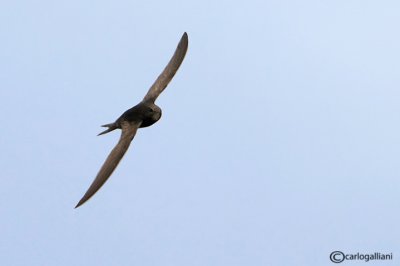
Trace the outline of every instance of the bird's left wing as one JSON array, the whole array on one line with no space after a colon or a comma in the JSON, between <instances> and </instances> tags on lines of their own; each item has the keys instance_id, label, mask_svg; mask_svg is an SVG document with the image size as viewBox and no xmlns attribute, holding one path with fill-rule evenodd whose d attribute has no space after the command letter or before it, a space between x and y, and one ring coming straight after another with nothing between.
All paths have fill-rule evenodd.
<instances>
[{"instance_id":1,"label":"bird's left wing","mask_svg":"<svg viewBox=\"0 0 400 266\"><path fill-rule=\"evenodd\" d=\"M140 126L141 122L128 122L126 121L122 123L121 127L122 131L121 136L118 143L113 149L107 158L104 163L90 187L76 206L76 208L83 204L95 194L107 180L113 172L128 149L132 140L136 134L137 130Z\"/></svg>"},{"instance_id":2,"label":"bird's left wing","mask_svg":"<svg viewBox=\"0 0 400 266\"><path fill-rule=\"evenodd\" d=\"M145 96L143 100L145 102L150 102L154 103L157 98L160 94L167 86L172 79L179 68L186 54L188 47L188 36L186 32L182 36L174 54L167 65L163 71L158 77Z\"/></svg>"}]
</instances>

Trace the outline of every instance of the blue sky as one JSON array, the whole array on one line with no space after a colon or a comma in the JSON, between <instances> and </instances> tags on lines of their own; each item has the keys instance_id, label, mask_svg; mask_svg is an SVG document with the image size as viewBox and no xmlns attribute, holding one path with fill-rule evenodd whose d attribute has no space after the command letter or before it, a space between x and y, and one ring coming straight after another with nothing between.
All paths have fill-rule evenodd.
<instances>
[{"instance_id":1,"label":"blue sky","mask_svg":"<svg viewBox=\"0 0 400 266\"><path fill-rule=\"evenodd\" d=\"M374 265L392 265L399 255L400 127L400 39L398 35L400 3L396 1L345 0L327 1L173 1L71 1L3 1L0 5L0 78L1 165L0 190L0 265L332 265L328 255L335 250L351 253L394 253L394 261ZM156 102L164 110L162 119L150 128L140 129L124 159L108 182L89 202L77 209L73 208L86 190L106 157L119 138L119 131L96 138L100 125L114 121L120 114L140 101L170 58L184 31L189 34L189 50L177 75Z\"/></svg>"}]
</instances>

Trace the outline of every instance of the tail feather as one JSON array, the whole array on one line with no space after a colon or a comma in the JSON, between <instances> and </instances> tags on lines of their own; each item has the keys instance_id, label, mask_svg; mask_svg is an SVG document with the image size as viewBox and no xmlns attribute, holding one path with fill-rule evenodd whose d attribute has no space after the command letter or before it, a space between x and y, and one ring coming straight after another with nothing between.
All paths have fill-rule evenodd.
<instances>
[{"instance_id":1,"label":"tail feather","mask_svg":"<svg viewBox=\"0 0 400 266\"><path fill-rule=\"evenodd\" d=\"M98 136L105 134L114 130L118 128L115 122L113 123L102 125L102 127L107 127L109 128L105 130L98 134Z\"/></svg>"}]
</instances>

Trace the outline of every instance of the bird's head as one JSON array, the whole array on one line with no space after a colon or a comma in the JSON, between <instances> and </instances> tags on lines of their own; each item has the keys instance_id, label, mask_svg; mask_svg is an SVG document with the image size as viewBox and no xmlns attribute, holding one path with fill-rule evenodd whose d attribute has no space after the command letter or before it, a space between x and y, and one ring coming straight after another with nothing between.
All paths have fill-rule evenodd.
<instances>
[{"instance_id":1,"label":"bird's head","mask_svg":"<svg viewBox=\"0 0 400 266\"><path fill-rule=\"evenodd\" d=\"M148 107L146 117L148 117L155 122L159 120L161 117L162 113L161 108L154 104L149 104Z\"/></svg>"}]
</instances>

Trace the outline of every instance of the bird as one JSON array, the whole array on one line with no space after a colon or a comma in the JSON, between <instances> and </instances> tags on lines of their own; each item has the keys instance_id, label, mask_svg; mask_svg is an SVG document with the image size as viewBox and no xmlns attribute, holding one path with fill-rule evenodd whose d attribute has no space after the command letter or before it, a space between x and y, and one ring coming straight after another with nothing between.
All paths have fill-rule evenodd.
<instances>
[{"instance_id":1,"label":"bird","mask_svg":"<svg viewBox=\"0 0 400 266\"><path fill-rule=\"evenodd\" d=\"M141 102L123 113L115 122L103 125L101 126L108 128L97 135L99 136L108 133L116 129L121 129L121 134L118 142L109 154L91 185L75 207L77 208L86 202L101 188L111 175L116 168L128 149L138 129L151 126L161 118L162 112L161 108L155 104L155 101L167 86L174 76L184 59L188 48L188 36L186 32L184 32L172 57L165 68L152 85Z\"/></svg>"}]
</instances>

